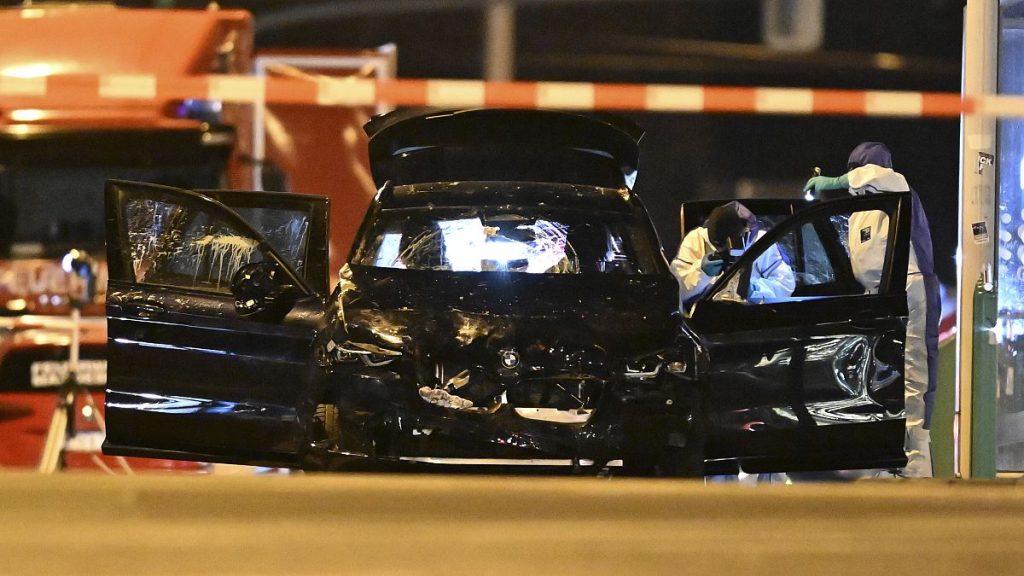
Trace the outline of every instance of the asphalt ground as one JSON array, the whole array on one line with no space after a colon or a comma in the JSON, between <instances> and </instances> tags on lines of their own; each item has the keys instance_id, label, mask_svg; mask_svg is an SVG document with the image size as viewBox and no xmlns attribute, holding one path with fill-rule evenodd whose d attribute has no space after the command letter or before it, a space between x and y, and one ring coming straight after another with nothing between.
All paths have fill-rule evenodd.
<instances>
[{"instance_id":1,"label":"asphalt ground","mask_svg":"<svg viewBox=\"0 0 1024 576\"><path fill-rule=\"evenodd\" d=\"M869 481L755 486L694 481L563 477L348 474L254 476L249 474L194 476L0 473L0 574L446 574L710 574L1024 574L1024 483L1009 481Z\"/></svg>"}]
</instances>

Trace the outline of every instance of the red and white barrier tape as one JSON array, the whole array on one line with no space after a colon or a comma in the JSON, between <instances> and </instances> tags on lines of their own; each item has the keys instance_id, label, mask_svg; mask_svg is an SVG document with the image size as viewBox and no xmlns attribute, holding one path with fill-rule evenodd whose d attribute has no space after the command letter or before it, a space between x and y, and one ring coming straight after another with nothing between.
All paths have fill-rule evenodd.
<instances>
[{"instance_id":1,"label":"red and white barrier tape","mask_svg":"<svg viewBox=\"0 0 1024 576\"><path fill-rule=\"evenodd\" d=\"M713 112L755 114L824 115L947 118L969 113L1000 117L1024 117L1024 97L979 95L962 97L956 93L682 85L574 83L558 82L490 82L466 80L444 80L396 79L392 80L274 77L223 75L168 77L148 75L77 75L28 78L0 76L0 109L78 105L113 105L115 101L166 101L192 99L245 103L294 104L329 106L362 106L382 104L397 106L427 106L451 108L490 107L677 112Z\"/></svg>"}]
</instances>

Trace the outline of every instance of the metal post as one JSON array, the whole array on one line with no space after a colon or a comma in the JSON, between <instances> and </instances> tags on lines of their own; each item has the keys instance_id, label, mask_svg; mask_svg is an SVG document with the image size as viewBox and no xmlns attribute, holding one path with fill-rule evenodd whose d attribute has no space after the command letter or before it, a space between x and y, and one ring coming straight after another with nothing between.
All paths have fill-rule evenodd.
<instances>
[{"instance_id":1,"label":"metal post","mask_svg":"<svg viewBox=\"0 0 1024 576\"><path fill-rule=\"evenodd\" d=\"M77 378L80 356L81 304L75 303L73 298L68 299L72 302L71 317L71 329L69 349L68 374L57 393L57 401L51 420L38 469L40 473L50 474L62 469L64 465L64 451L68 441L75 436L75 406L80 383ZM74 274L69 273L69 286L73 285ZM91 295L90 291L86 289L86 294Z\"/></svg>"},{"instance_id":2,"label":"metal post","mask_svg":"<svg viewBox=\"0 0 1024 576\"><path fill-rule=\"evenodd\" d=\"M64 447L68 436L68 425L74 418L74 393L70 387L62 386L58 392L56 405L51 420L39 465L38 471L45 474L51 474L62 468Z\"/></svg>"},{"instance_id":3,"label":"metal post","mask_svg":"<svg viewBox=\"0 0 1024 576\"><path fill-rule=\"evenodd\" d=\"M489 3L485 9L485 60L484 79L490 81L511 81L515 78L516 8L515 3L511 0L496 0Z\"/></svg>"},{"instance_id":4,"label":"metal post","mask_svg":"<svg viewBox=\"0 0 1024 576\"><path fill-rule=\"evenodd\" d=\"M997 229L995 218L995 168L981 161L995 156L995 120L981 115L961 117L960 199L960 247L958 255L958 277L957 392L955 402L954 426L955 442L954 471L958 476L970 477L972 469L973 426L971 404L975 393L976 361L983 374L982 358L974 357L974 338L982 320L980 311L975 310L975 291L979 281L991 287ZM964 17L963 67L962 90L965 95L976 96L995 93L996 85L998 34L998 3L991 0L967 0Z\"/></svg>"},{"instance_id":5,"label":"metal post","mask_svg":"<svg viewBox=\"0 0 1024 576\"><path fill-rule=\"evenodd\" d=\"M762 39L765 44L776 50L784 51L809 52L819 50L824 40L825 14L825 0L761 0L761 29Z\"/></svg>"}]
</instances>

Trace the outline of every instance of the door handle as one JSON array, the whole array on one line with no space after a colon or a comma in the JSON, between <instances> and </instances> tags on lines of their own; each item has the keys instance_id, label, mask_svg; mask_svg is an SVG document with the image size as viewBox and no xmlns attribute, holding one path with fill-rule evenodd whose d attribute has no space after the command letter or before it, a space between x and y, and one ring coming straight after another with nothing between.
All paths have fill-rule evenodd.
<instances>
[{"instance_id":1,"label":"door handle","mask_svg":"<svg viewBox=\"0 0 1024 576\"><path fill-rule=\"evenodd\" d=\"M124 307L126 314L131 317L142 319L153 319L161 316L166 313L166 309L161 305L148 302L129 302Z\"/></svg>"}]
</instances>

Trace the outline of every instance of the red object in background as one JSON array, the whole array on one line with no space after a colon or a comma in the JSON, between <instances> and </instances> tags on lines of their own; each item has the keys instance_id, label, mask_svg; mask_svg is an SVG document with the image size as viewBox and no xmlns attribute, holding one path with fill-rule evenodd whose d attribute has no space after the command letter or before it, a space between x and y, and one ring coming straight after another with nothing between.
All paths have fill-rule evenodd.
<instances>
[{"instance_id":1,"label":"red object in background","mask_svg":"<svg viewBox=\"0 0 1024 576\"><path fill-rule=\"evenodd\" d=\"M75 90L96 93L97 74L133 78L133 74L183 76L214 73L248 73L251 67L252 17L245 10L136 10L107 5L74 4L0 9L0 34L4 39L4 50L0 52L0 76L18 79L50 77L52 82L73 83L66 92L73 97L42 102L27 96L22 104L0 110L0 128L10 141L3 162L37 175L65 168L66 157L52 147L89 139L100 140L112 130L138 133L137 141L147 143L147 134L197 133L205 120L179 117L177 96L162 89L149 99L115 98L74 98ZM34 239L38 247L15 236L0 234L0 437L0 467L33 468L39 466L57 399L56 388L64 378L71 330L67 277L46 238ZM96 271L97 297L82 310L81 352L90 369L79 381L93 385L93 400L100 411L104 401L106 329L104 315L105 267L101 253L92 254L101 261ZM83 431L72 442L88 452L66 451L67 468L97 468L97 458L116 471L119 463L98 453L101 435L96 421L83 417L81 397L76 408L77 430ZM205 464L164 460L132 459L131 468L204 470ZM76 169L123 169L126 161L115 151L110 159L98 153ZM64 135L46 148L18 140L18 134L40 134L48 131ZM143 166L164 165L145 155L151 152L139 149L135 161ZM27 256L7 245L13 240L31 248ZM49 237L65 242L51 222ZM249 117L232 109L236 121L247 122ZM15 220L0 218L5 226L17 228ZM17 205L2 208L18 216ZM41 183L24 179L23 188ZM95 180L82 176L80 185ZM38 202L26 205L39 210Z\"/></svg>"},{"instance_id":2,"label":"red object in background","mask_svg":"<svg viewBox=\"0 0 1024 576\"><path fill-rule=\"evenodd\" d=\"M287 126L290 134L303 135L303 147L286 146L273 137L269 138L268 158L279 164L289 176L288 186L292 192L325 195L331 197L330 218L330 268L332 285L338 281L337 272L346 261L354 238L365 211L376 191L368 166L367 149L367 138L361 127L370 117L364 109L336 108L322 110L305 106L275 105L268 110L278 125ZM337 133L326 133L320 128L326 120L336 128Z\"/></svg>"},{"instance_id":3,"label":"red object in background","mask_svg":"<svg viewBox=\"0 0 1024 576\"><path fill-rule=\"evenodd\" d=\"M147 166L161 167L182 161L177 153L157 161L144 155L157 146L147 134L201 132L208 122L233 128L235 145L226 164L226 188L256 189L254 173L265 161L280 168L281 190L321 194L332 197L332 273L343 263L363 212L376 190L369 173L363 124L375 110L371 108L332 108L280 105L266 107L265 149L253 150L253 106L203 101L219 114L219 120L183 113L182 92L160 84L152 98L70 98L42 101L27 94L23 99L4 99L10 106L0 110L0 134L61 133L58 143L34 147L35 155L26 155L23 141L9 145L4 158L40 174L49 174L70 155L77 159L79 169L101 168L106 179L125 162L118 150L97 152L86 160L57 148L73 141L99 141L105 134L128 133L142 144L136 152ZM0 31L6 48L0 52L0 75L21 79L48 77L50 82L65 83L66 94L96 94L98 75L116 75L129 80L138 75L166 78L184 78L211 73L248 74L252 72L252 17L244 10L127 9L109 5L43 5L36 7L0 9ZM0 238L0 467L35 468L39 463L57 396L55 392L59 378L43 387L29 382L33 362L60 363L68 358L68 307L66 278L57 261L50 259L56 249L40 239L37 251L19 256L5 247L4 234ZM265 74L394 77L394 49L316 54L316 65L302 65L308 53L278 52L275 56L300 58L281 60L261 72ZM82 358L102 361L107 337L104 317L105 264L97 268L98 290L96 299L83 309ZM203 464L134 459L132 467L202 470ZM70 453L66 461L71 468L96 467L91 454ZM103 382L97 382L94 402L103 407ZM82 247L102 261L102 244ZM87 430L96 423L83 422L80 429ZM116 470L113 459L102 460ZM86 180L74 180L80 190ZM0 217L0 226L13 226Z\"/></svg>"},{"instance_id":4,"label":"red object in background","mask_svg":"<svg viewBox=\"0 0 1024 576\"><path fill-rule=\"evenodd\" d=\"M108 5L76 4L0 9L0 35L4 40L4 50L0 52L0 74L20 78L60 75L70 82L77 76L149 74L179 76L217 72L247 73L252 43L251 15L245 10L198 10L126 9ZM110 99L104 102L75 98L64 101L47 101L44 109L33 115L35 124L113 125L152 128L183 124L166 110L177 100L176 95L158 93L155 98L146 100ZM26 98L25 107L35 110L39 104ZM96 86L82 86L95 94ZM184 124L198 124L193 120Z\"/></svg>"},{"instance_id":5,"label":"red object in background","mask_svg":"<svg viewBox=\"0 0 1024 576\"><path fill-rule=\"evenodd\" d=\"M6 469L35 469L39 464L58 397L50 389L27 392L0 392L0 443L0 463ZM97 457L107 467L116 472L124 472L116 458L100 454L99 447L102 437L95 418L86 418L82 412L87 403L84 397L78 396L75 408L75 430L80 434L71 445L81 447L96 446L94 451L69 450L65 452L65 470L99 470L103 467L95 462ZM203 472L207 470L207 464L196 462L135 458L127 458L127 464L132 471L178 471ZM102 414L104 393L97 391L91 393L93 401Z\"/></svg>"},{"instance_id":6,"label":"red object in background","mask_svg":"<svg viewBox=\"0 0 1024 576\"><path fill-rule=\"evenodd\" d=\"M368 106L346 106L324 107L287 104L270 104L262 111L263 135L239 133L240 144L246 147L247 138L253 138L254 155L263 155L267 165L280 171L278 182L265 173L262 182L263 189L321 195L330 197L330 266L332 287L338 280L337 273L346 260L366 209L377 190L369 169L368 139L362 127L375 113L384 112ZM257 70L269 77L297 77L309 80L357 78L382 80L393 78L396 56L393 45L371 50L300 52L289 50L260 50L255 59ZM254 144L262 135L263 147Z\"/></svg>"}]
</instances>

